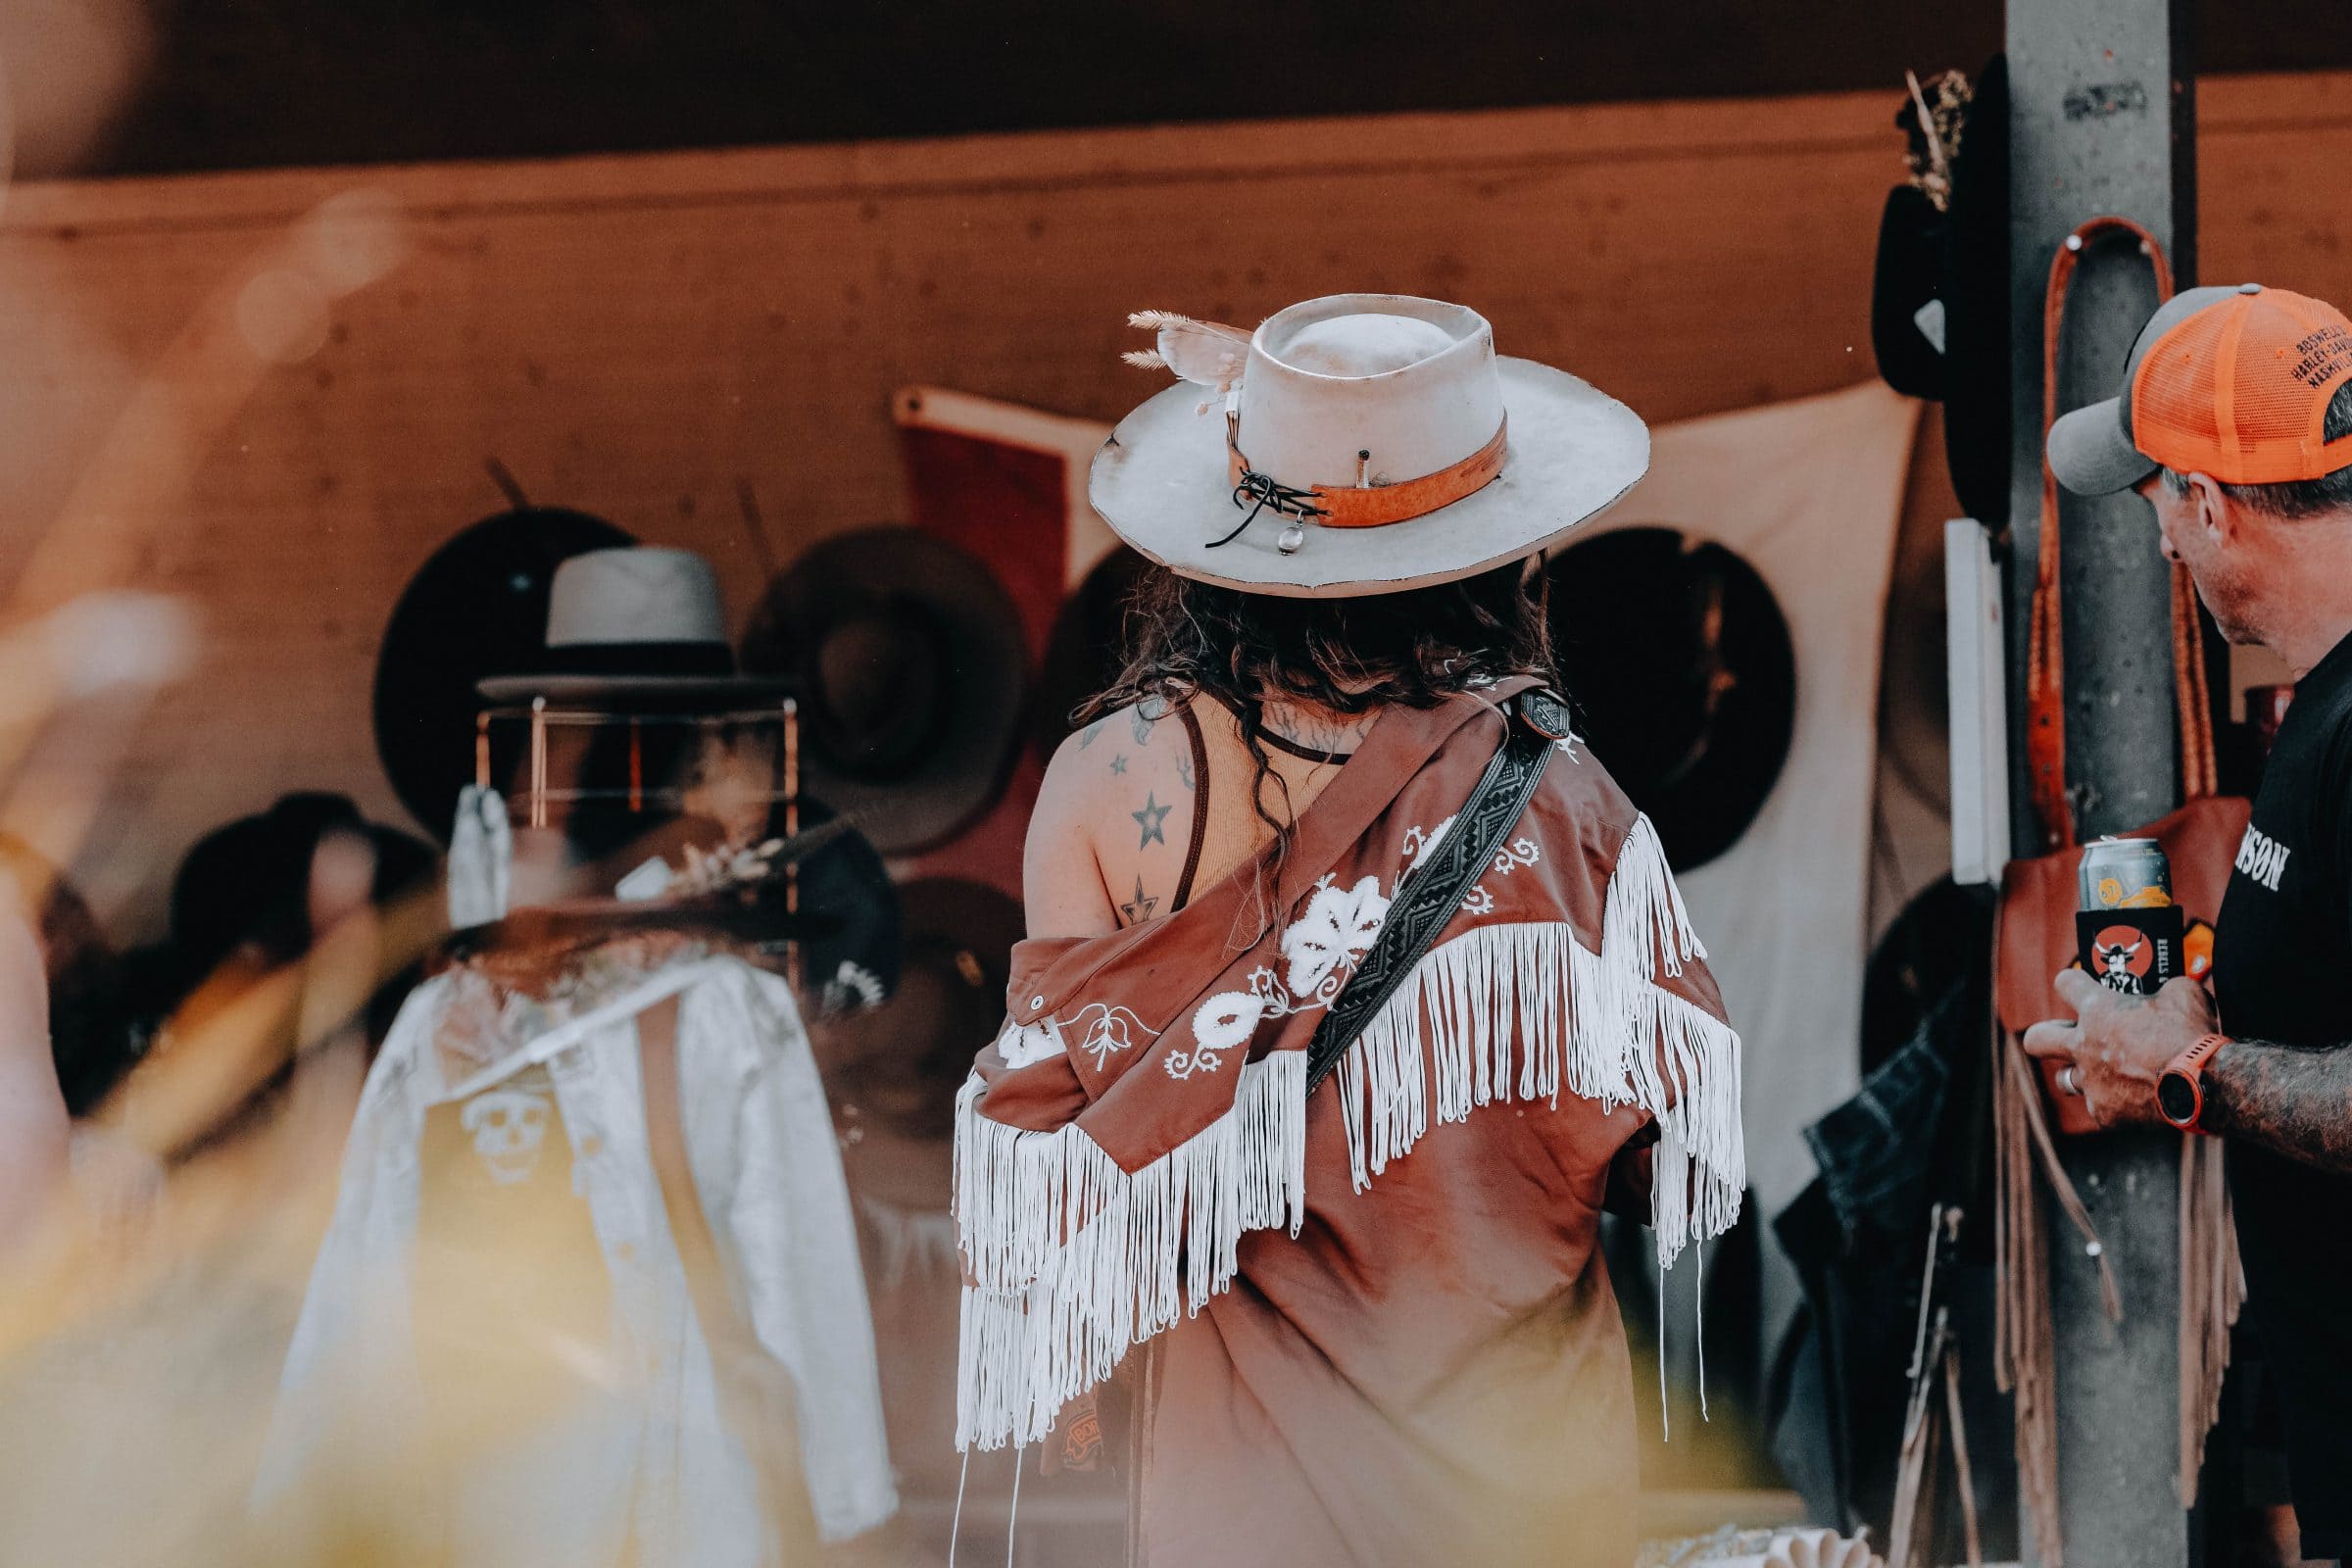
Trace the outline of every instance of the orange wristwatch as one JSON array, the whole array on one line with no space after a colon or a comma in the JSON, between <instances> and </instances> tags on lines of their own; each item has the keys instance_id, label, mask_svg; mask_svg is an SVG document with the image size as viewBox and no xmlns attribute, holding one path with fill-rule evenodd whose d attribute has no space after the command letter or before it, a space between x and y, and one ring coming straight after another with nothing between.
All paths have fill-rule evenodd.
<instances>
[{"instance_id":1,"label":"orange wristwatch","mask_svg":"<svg viewBox=\"0 0 2352 1568\"><path fill-rule=\"evenodd\" d=\"M2219 1034L2207 1034L2173 1059L2160 1074L2155 1091L2160 1115L2168 1122L2185 1131L2205 1133L2201 1120L2204 1107L2203 1075L2206 1064L2228 1038Z\"/></svg>"}]
</instances>

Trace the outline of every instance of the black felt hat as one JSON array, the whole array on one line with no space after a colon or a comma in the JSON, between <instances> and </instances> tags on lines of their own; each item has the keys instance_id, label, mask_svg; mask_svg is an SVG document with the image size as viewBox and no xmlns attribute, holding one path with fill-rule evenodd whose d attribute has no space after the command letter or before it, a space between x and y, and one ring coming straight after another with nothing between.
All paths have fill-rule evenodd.
<instances>
[{"instance_id":1,"label":"black felt hat","mask_svg":"<svg viewBox=\"0 0 2352 1568\"><path fill-rule=\"evenodd\" d=\"M875 528L833 537L810 550L772 584L752 615L743 643L742 665L749 674L779 676L800 689L804 768L812 791L852 814L884 854L910 853L946 841L989 808L1004 786L1026 706L1027 651L1017 609L986 564L965 550L911 528Z\"/></svg>"},{"instance_id":2,"label":"black felt hat","mask_svg":"<svg viewBox=\"0 0 2352 1568\"><path fill-rule=\"evenodd\" d=\"M561 562L584 552L631 544L631 535L602 518L559 508L519 508L478 521L454 536L425 562L401 594L383 636L374 682L373 718L377 752L396 795L419 824L444 843L450 834L459 794L473 778L476 683L487 676L533 666L543 660L552 581ZM494 758L494 777L509 777L518 761L518 737L492 737L509 755Z\"/></svg>"},{"instance_id":3,"label":"black felt hat","mask_svg":"<svg viewBox=\"0 0 2352 1568\"><path fill-rule=\"evenodd\" d=\"M1768 800L1788 757L1794 734L1795 660L1786 616L1761 575L1732 549L1659 526L1610 531L1556 553L1547 562L1550 617L1559 670L1579 710L1579 729L1637 807L1648 814L1677 872L1704 864L1737 844Z\"/></svg>"},{"instance_id":4,"label":"black felt hat","mask_svg":"<svg viewBox=\"0 0 2352 1568\"><path fill-rule=\"evenodd\" d=\"M1143 555L1121 544L1097 563L1061 606L1049 636L1036 682L1037 696L1030 736L1040 761L1048 760L1072 731L1071 714L1080 704L1107 687L1122 670L1130 605L1138 584L1152 565Z\"/></svg>"},{"instance_id":5,"label":"black felt hat","mask_svg":"<svg viewBox=\"0 0 2352 1568\"><path fill-rule=\"evenodd\" d=\"M1935 173L1941 202L1915 180L1892 188L1883 214L1873 279L1872 341L1882 375L1897 392L1944 403L1946 454L1956 493L1966 513L1995 529L2006 524L2009 508L2012 429L2008 96L2005 60L1995 56L1970 86L1965 107L1939 133L1953 137ZM1896 120L1924 145L1916 99L1907 99Z\"/></svg>"},{"instance_id":6,"label":"black felt hat","mask_svg":"<svg viewBox=\"0 0 2352 1568\"><path fill-rule=\"evenodd\" d=\"M905 1136L945 1138L952 1130L952 1106L976 1051L993 1037L1002 1019L1010 950L1024 935L1022 910L1013 899L994 887L956 878L931 878L909 882L899 890L905 922L903 957L895 994L887 1004L830 1026L819 1044L833 1098Z\"/></svg>"},{"instance_id":7,"label":"black felt hat","mask_svg":"<svg viewBox=\"0 0 2352 1568\"><path fill-rule=\"evenodd\" d=\"M2009 195L2010 191L2009 98L2005 59L1996 56L1978 76L1962 143L1953 160L1945 277L1947 354L1944 429L1947 459L1956 494L1966 514L1997 530L2008 523L2012 475L2012 331Z\"/></svg>"},{"instance_id":8,"label":"black felt hat","mask_svg":"<svg viewBox=\"0 0 2352 1568\"><path fill-rule=\"evenodd\" d=\"M1872 344L1881 375L1897 393L1939 402L1946 393L1947 306L1944 301L1947 217L1919 186L1906 183L1890 188L1882 215L1875 265L1871 318Z\"/></svg>"}]
</instances>

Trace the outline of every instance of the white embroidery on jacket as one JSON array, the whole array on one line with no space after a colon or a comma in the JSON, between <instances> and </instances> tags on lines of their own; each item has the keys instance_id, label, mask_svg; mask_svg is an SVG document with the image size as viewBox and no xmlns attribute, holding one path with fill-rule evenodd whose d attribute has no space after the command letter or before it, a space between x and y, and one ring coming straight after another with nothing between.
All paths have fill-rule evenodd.
<instances>
[{"instance_id":1,"label":"white embroidery on jacket","mask_svg":"<svg viewBox=\"0 0 2352 1568\"><path fill-rule=\"evenodd\" d=\"M1494 859L1494 869L1506 877L1521 865L1531 866L1541 861L1540 848L1530 839L1522 837L1498 849Z\"/></svg>"},{"instance_id":2,"label":"white embroidery on jacket","mask_svg":"<svg viewBox=\"0 0 2352 1568\"><path fill-rule=\"evenodd\" d=\"M1195 1050L1171 1052L1162 1061L1167 1074L1179 1082L1222 1067L1225 1053L1248 1043L1260 1021L1329 1006L1376 939L1392 905L1376 876L1366 876L1345 889L1328 876L1320 880L1299 917L1284 929L1277 945L1285 962L1281 976L1272 966L1260 966L1248 975L1248 989L1214 994L1196 1010L1192 1019Z\"/></svg>"},{"instance_id":3,"label":"white embroidery on jacket","mask_svg":"<svg viewBox=\"0 0 2352 1568\"><path fill-rule=\"evenodd\" d=\"M1283 967L1261 966L1249 973L1247 989L1216 993L1198 1006L1191 1020L1194 1049L1170 1051L1162 1060L1163 1070L1176 1082L1222 1069L1225 1053L1247 1044L1260 1022L1330 1006L1376 941L1392 906L1395 888L1384 894L1379 876L1368 874L1347 888L1328 875L1319 880L1298 918L1284 928L1278 943ZM1008 1022L997 1045L1008 1068L1023 1068L1065 1051L1068 1035L1077 1032L1078 1050L1091 1054L1097 1070L1103 1070L1109 1056L1159 1039L1131 1009L1092 1002L1066 1021L1045 1016L1026 1026ZM1396 887L1442 843L1457 819L1450 815L1431 830L1415 825L1404 832ZM1524 835L1496 851L1493 867L1501 876L1541 861L1541 849ZM1493 913L1496 900L1481 883L1463 899L1463 911L1476 915Z\"/></svg>"},{"instance_id":4,"label":"white embroidery on jacket","mask_svg":"<svg viewBox=\"0 0 2352 1568\"><path fill-rule=\"evenodd\" d=\"M1026 1026L1008 1020L996 1045L1008 1069L1025 1067L1069 1052L1068 1040L1075 1035L1078 1051L1091 1055L1098 1071L1105 1067L1108 1057L1157 1038L1132 1009L1117 1005L1093 1003L1083 1005L1066 1021L1046 1014Z\"/></svg>"},{"instance_id":5,"label":"white embroidery on jacket","mask_svg":"<svg viewBox=\"0 0 2352 1568\"><path fill-rule=\"evenodd\" d=\"M1147 1042L1156 1039L1156 1035L1145 1027L1139 1015L1123 1006L1095 1003L1082 1007L1068 1025L1074 1029L1084 1020L1087 1024L1078 1049L1092 1054L1097 1070L1104 1069L1108 1055L1125 1051L1141 1040Z\"/></svg>"},{"instance_id":6,"label":"white embroidery on jacket","mask_svg":"<svg viewBox=\"0 0 2352 1568\"><path fill-rule=\"evenodd\" d=\"M1458 817L1449 815L1434 829L1408 828L1402 838L1403 873L1418 869L1449 833ZM1542 850L1533 840L1523 836L1498 849L1492 864L1496 872L1507 876L1520 866L1539 863ZM1481 881L1466 894L1460 907L1466 914L1481 915L1493 913L1496 906L1495 899Z\"/></svg>"},{"instance_id":7,"label":"white embroidery on jacket","mask_svg":"<svg viewBox=\"0 0 2352 1568\"><path fill-rule=\"evenodd\" d=\"M1252 993L1235 991L1215 994L1197 1008L1191 1022L1196 1047L1192 1052L1172 1051L1164 1060L1169 1077L1181 1082L1201 1071L1215 1072L1223 1065L1223 1053L1247 1045L1266 1010L1263 1002Z\"/></svg>"},{"instance_id":8,"label":"white embroidery on jacket","mask_svg":"<svg viewBox=\"0 0 2352 1568\"><path fill-rule=\"evenodd\" d=\"M1008 1021L997 1043L997 1048L1008 1070L1023 1068L1064 1053L1063 1041L1056 1022L1049 1016L1026 1025Z\"/></svg>"},{"instance_id":9,"label":"white embroidery on jacket","mask_svg":"<svg viewBox=\"0 0 2352 1568\"><path fill-rule=\"evenodd\" d=\"M1364 876L1352 888L1341 889L1328 877L1320 881L1302 915L1284 930L1279 946L1287 963L1286 984L1296 996L1318 999L1327 1004L1345 978L1343 967L1351 969L1354 961L1374 944L1390 906L1390 900L1381 893L1378 877Z\"/></svg>"},{"instance_id":10,"label":"white embroidery on jacket","mask_svg":"<svg viewBox=\"0 0 2352 1568\"><path fill-rule=\"evenodd\" d=\"M1424 829L1417 825L1407 829L1401 841L1404 871L1410 871L1437 849L1457 820L1458 813L1443 819L1435 829Z\"/></svg>"}]
</instances>

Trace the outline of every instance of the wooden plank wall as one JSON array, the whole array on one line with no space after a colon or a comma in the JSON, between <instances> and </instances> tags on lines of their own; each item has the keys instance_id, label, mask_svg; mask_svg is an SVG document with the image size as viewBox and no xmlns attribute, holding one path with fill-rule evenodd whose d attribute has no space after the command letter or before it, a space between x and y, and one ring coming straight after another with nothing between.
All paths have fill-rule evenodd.
<instances>
[{"instance_id":1,"label":"wooden plank wall","mask_svg":"<svg viewBox=\"0 0 2352 1568\"><path fill-rule=\"evenodd\" d=\"M1246 321L1297 297L1355 287L1432 293L1478 304L1506 350L1570 366L1657 420L1820 391L1871 374L1866 299L1878 207L1898 169L1892 93L1220 125L515 164L307 171L20 187L0 219L0 590L36 605L88 585L135 586L182 597L204 619L195 671L155 705L98 790L86 834L70 811L34 822L126 938L154 930L159 890L195 835L292 787L336 788L397 821L368 735L368 696L380 629L400 587L441 539L500 504L482 466L495 455L537 500L600 512L650 540L686 544L718 558L738 615L760 586L734 495L749 480L783 552L904 510L888 408L892 388L922 381L1108 419L1157 383L1117 364L1127 311L1148 305ZM2352 77L2218 79L2204 87L2204 269L2352 300ZM339 293L374 266L320 254L304 215L353 193L395 225L399 261L376 282Z\"/></svg>"}]
</instances>

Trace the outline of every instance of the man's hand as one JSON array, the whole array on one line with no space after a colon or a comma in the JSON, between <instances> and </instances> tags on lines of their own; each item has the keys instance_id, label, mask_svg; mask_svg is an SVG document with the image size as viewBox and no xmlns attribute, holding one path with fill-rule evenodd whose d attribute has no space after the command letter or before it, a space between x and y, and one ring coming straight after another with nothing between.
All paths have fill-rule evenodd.
<instances>
[{"instance_id":1,"label":"man's hand","mask_svg":"<svg viewBox=\"0 0 2352 1568\"><path fill-rule=\"evenodd\" d=\"M2032 1056L2074 1065L2076 1081L2095 1121L2102 1127L2162 1124L2154 1090L2160 1073L2177 1055L2216 1029L2216 1010L2203 984L2183 977L2169 982L2153 998L2135 998L2113 992L2078 968L2059 974L2055 986L2060 1002L2078 1015L2077 1021L2049 1020L2034 1025L2024 1035L2024 1047Z\"/></svg>"}]
</instances>

